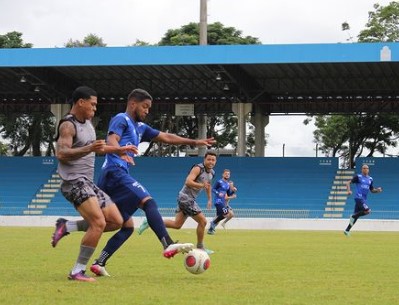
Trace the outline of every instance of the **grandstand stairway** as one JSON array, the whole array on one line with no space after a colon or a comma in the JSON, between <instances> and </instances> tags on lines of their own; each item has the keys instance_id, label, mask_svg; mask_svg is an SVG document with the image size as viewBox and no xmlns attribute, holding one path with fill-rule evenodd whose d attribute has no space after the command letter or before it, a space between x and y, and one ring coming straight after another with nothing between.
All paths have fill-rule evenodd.
<instances>
[{"instance_id":1,"label":"grandstand stairway","mask_svg":"<svg viewBox=\"0 0 399 305\"><path fill-rule=\"evenodd\" d=\"M41 215L53 198L60 188L61 180L57 172L53 172L50 179L48 179L47 183L43 184L29 204L27 209L23 211L23 214L28 215Z\"/></svg>"},{"instance_id":2,"label":"grandstand stairway","mask_svg":"<svg viewBox=\"0 0 399 305\"><path fill-rule=\"evenodd\" d=\"M352 178L355 172L356 171L348 169L346 170L337 170L330 192L323 216L325 218L342 218L348 196L347 194L346 185L345 187L346 182Z\"/></svg>"}]
</instances>

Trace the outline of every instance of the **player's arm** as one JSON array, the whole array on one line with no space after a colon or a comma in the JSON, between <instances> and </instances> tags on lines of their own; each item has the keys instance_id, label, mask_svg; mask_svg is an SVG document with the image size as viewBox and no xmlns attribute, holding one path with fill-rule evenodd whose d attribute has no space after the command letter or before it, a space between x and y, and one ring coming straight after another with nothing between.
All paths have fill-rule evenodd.
<instances>
[{"instance_id":1,"label":"player's arm","mask_svg":"<svg viewBox=\"0 0 399 305\"><path fill-rule=\"evenodd\" d=\"M209 187L205 187L206 192L208 200L207 203L207 209L211 209L212 205L212 191L211 184L212 183L208 182Z\"/></svg>"},{"instance_id":2,"label":"player's arm","mask_svg":"<svg viewBox=\"0 0 399 305\"><path fill-rule=\"evenodd\" d=\"M123 159L129 163L134 164L133 158L126 153L130 152L134 154L138 154L139 152L137 147L133 145L120 146L119 144L120 136L115 133L113 133L107 136L107 144L104 149L104 153L113 153L117 154Z\"/></svg>"},{"instance_id":3,"label":"player's arm","mask_svg":"<svg viewBox=\"0 0 399 305\"><path fill-rule=\"evenodd\" d=\"M216 140L212 137L213 138L203 139L191 139L182 137L175 134L168 133L164 132L161 131L154 139L154 141L161 142L169 144L180 145L201 146L205 146L209 147L216 143Z\"/></svg>"},{"instance_id":4,"label":"player's arm","mask_svg":"<svg viewBox=\"0 0 399 305\"><path fill-rule=\"evenodd\" d=\"M358 177L357 175L355 176L350 180L349 179L346 183L347 194L349 195L353 194L352 193L350 185L352 183L358 183Z\"/></svg>"},{"instance_id":5,"label":"player's arm","mask_svg":"<svg viewBox=\"0 0 399 305\"><path fill-rule=\"evenodd\" d=\"M372 193L378 193L382 192L382 187L374 188L373 183L373 181L370 185L370 188L369 188Z\"/></svg>"},{"instance_id":6,"label":"player's arm","mask_svg":"<svg viewBox=\"0 0 399 305\"><path fill-rule=\"evenodd\" d=\"M185 184L188 187L196 189L205 189L208 187L210 190L210 186L209 182L200 183L195 181L198 176L199 174L200 176L200 167L198 166L194 166L191 170L186 179Z\"/></svg>"},{"instance_id":7,"label":"player's arm","mask_svg":"<svg viewBox=\"0 0 399 305\"><path fill-rule=\"evenodd\" d=\"M73 139L76 134L75 126L72 122L68 121L64 121L59 127L59 137L56 144L56 153L57 159L61 162L66 163L70 161L78 159L89 154L93 152L99 153L103 152L105 145L106 145L104 140L97 140L90 144L85 146L81 147L72 148L73 143Z\"/></svg>"}]
</instances>

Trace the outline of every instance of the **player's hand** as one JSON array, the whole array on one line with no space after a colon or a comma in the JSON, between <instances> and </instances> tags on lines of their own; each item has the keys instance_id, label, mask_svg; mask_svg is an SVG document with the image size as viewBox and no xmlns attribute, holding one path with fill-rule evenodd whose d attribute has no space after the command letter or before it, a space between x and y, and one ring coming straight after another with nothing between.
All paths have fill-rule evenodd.
<instances>
[{"instance_id":1,"label":"player's hand","mask_svg":"<svg viewBox=\"0 0 399 305\"><path fill-rule=\"evenodd\" d=\"M208 201L207 205L207 209L210 210L212 206L212 201Z\"/></svg>"},{"instance_id":2,"label":"player's hand","mask_svg":"<svg viewBox=\"0 0 399 305\"><path fill-rule=\"evenodd\" d=\"M208 190L212 187L211 186L209 182L204 182L204 189Z\"/></svg>"},{"instance_id":3,"label":"player's hand","mask_svg":"<svg viewBox=\"0 0 399 305\"><path fill-rule=\"evenodd\" d=\"M349 190L347 192L348 195L351 195L353 193L351 192L353 191Z\"/></svg>"},{"instance_id":4,"label":"player's hand","mask_svg":"<svg viewBox=\"0 0 399 305\"><path fill-rule=\"evenodd\" d=\"M120 156L121 159L132 165L135 165L133 157L130 156L126 154L124 154Z\"/></svg>"},{"instance_id":5,"label":"player's hand","mask_svg":"<svg viewBox=\"0 0 399 305\"><path fill-rule=\"evenodd\" d=\"M127 146L122 146L120 147L120 151L123 153L130 152L134 154L139 154L139 151L137 147L133 145L125 145Z\"/></svg>"},{"instance_id":6,"label":"player's hand","mask_svg":"<svg viewBox=\"0 0 399 305\"><path fill-rule=\"evenodd\" d=\"M209 147L215 144L216 144L216 140L212 137L213 138L203 139L199 139L195 141L195 145L198 146L205 146Z\"/></svg>"},{"instance_id":7,"label":"player's hand","mask_svg":"<svg viewBox=\"0 0 399 305\"><path fill-rule=\"evenodd\" d=\"M91 145L90 143L91 149L91 151L97 153L104 153L105 147L106 147L106 143L105 140L95 140Z\"/></svg>"},{"instance_id":8,"label":"player's hand","mask_svg":"<svg viewBox=\"0 0 399 305\"><path fill-rule=\"evenodd\" d=\"M378 193L382 192L382 187L378 187L377 189Z\"/></svg>"}]
</instances>

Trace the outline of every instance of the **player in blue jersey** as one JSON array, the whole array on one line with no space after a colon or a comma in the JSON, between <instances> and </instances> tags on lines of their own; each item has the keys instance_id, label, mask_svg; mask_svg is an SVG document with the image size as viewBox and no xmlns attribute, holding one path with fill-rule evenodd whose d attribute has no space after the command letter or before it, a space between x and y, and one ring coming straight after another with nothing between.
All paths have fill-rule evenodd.
<instances>
[{"instance_id":1,"label":"player in blue jersey","mask_svg":"<svg viewBox=\"0 0 399 305\"><path fill-rule=\"evenodd\" d=\"M155 201L151 196L148 190L138 181L129 174L129 164L114 154L107 154L98 182L98 186L109 194L121 212L124 222L122 228L113 236L109 240L98 258L91 267L91 271L98 275L109 275L104 267L107 261L133 233L134 227L132 216L138 208L143 210L149 225L156 234L164 249L163 253L164 257L169 258L180 252L187 252L193 248L193 244L187 243L174 243L167 231ZM216 142L213 138L203 139L189 139L154 129L143 122L148 114L152 105L152 96L143 89L136 89L129 93L126 111L113 117L109 125L107 140L108 145L119 147L129 145L138 146L140 142L148 142L152 141L178 145L204 146L209 147ZM127 153L132 157L135 155Z\"/></svg>"},{"instance_id":2,"label":"player in blue jersey","mask_svg":"<svg viewBox=\"0 0 399 305\"><path fill-rule=\"evenodd\" d=\"M226 202L226 207L228 207L229 211L225 218L223 222L221 222L221 226L225 229L225 226L227 222L231 220L234 216L234 213L232 208L230 204L230 200L233 199L237 198L236 192L237 190L234 185L234 182L230 180L229 182L230 188L230 189L234 189L235 188L235 192L230 196L226 194L226 198L225 196Z\"/></svg>"},{"instance_id":3,"label":"player in blue jersey","mask_svg":"<svg viewBox=\"0 0 399 305\"><path fill-rule=\"evenodd\" d=\"M382 187L375 188L373 185L373 178L369 176L369 169L368 165L362 165L361 174L357 174L350 180L346 184L347 192L350 196L352 193L350 186L351 182L356 185L355 203L354 214L351 215L349 222L349 224L343 233L347 236L351 235L349 234L351 229L358 219L358 218L369 214L371 211L367 204L367 196L369 191L373 193L378 193L382 192Z\"/></svg>"},{"instance_id":4,"label":"player in blue jersey","mask_svg":"<svg viewBox=\"0 0 399 305\"><path fill-rule=\"evenodd\" d=\"M234 198L235 193L238 189L229 183L231 182L229 181L231 173L229 169L225 169L222 174L222 178L217 181L212 188L212 192L214 196L214 203L216 210L216 217L211 221L210 226L208 230L208 234L215 234L216 227L220 221L228 217L230 209L226 201L227 200Z\"/></svg>"}]
</instances>

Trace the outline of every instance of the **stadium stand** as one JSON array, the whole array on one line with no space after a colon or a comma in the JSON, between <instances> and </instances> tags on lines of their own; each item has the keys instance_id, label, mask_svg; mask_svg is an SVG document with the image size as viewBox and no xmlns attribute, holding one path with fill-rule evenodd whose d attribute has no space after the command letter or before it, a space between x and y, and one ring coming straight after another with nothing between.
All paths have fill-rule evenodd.
<instances>
[{"instance_id":1,"label":"stadium stand","mask_svg":"<svg viewBox=\"0 0 399 305\"><path fill-rule=\"evenodd\" d=\"M219 157L216 169L216 179L220 179L223 169L227 168L232 171L232 178L238 188L238 198L231 202L237 217L272 217L295 218L318 218L325 217L325 208L338 166L338 160L334 158L253 158ZM0 158L1 185L0 190L0 215L70 215L74 216L78 215L74 209L63 197L59 190L59 179L56 172L56 160L52 158ZM146 187L156 200L163 216L173 216L176 204L176 197L192 165L201 162L201 157L172 158L141 157L136 159L136 164L131 170L132 175ZM206 194L201 194L198 200L206 215L210 217L214 216L214 209L206 211ZM104 158L99 156L96 160L96 177L99 172ZM12 168L13 178L6 175ZM135 216L143 216L140 210Z\"/></svg>"},{"instance_id":2,"label":"stadium stand","mask_svg":"<svg viewBox=\"0 0 399 305\"><path fill-rule=\"evenodd\" d=\"M54 157L0 157L0 215L24 215L29 208L29 205L40 204L41 198L36 197L36 194L39 194L45 183L56 169L56 161ZM31 200L39 200L36 202Z\"/></svg>"}]
</instances>

